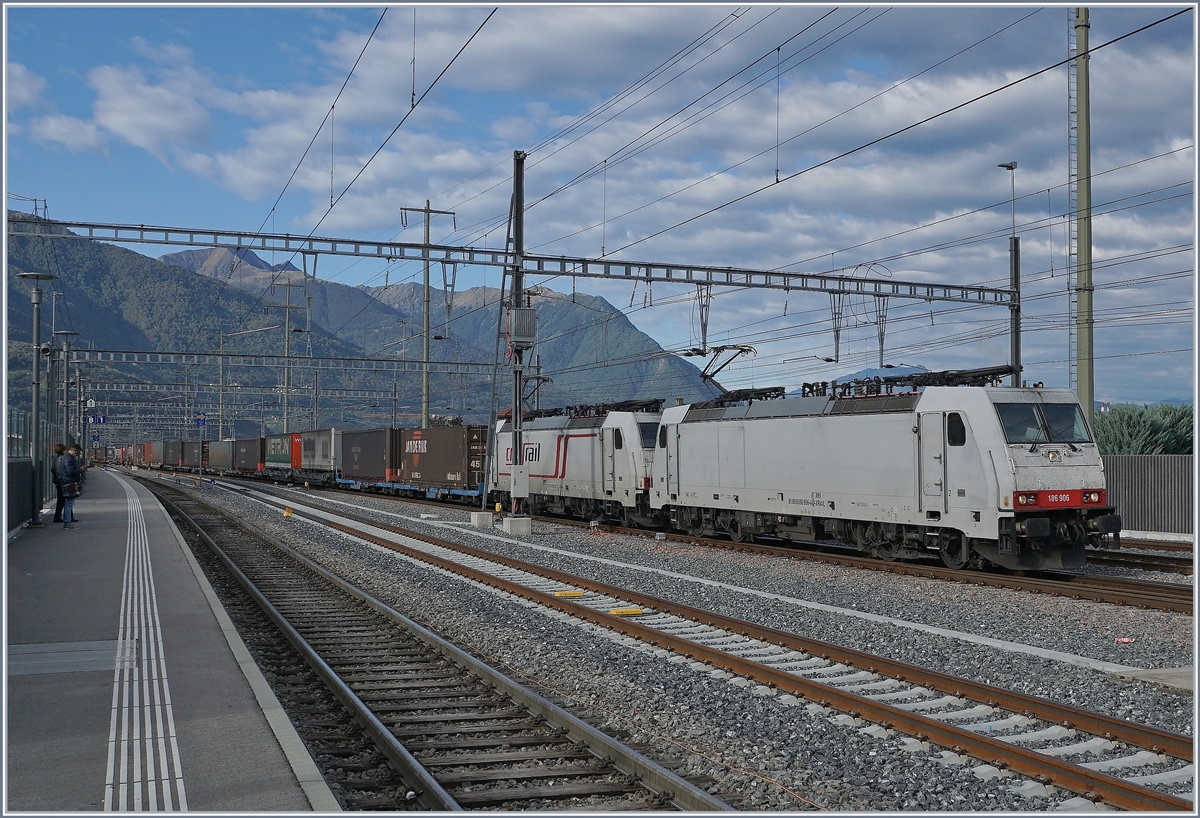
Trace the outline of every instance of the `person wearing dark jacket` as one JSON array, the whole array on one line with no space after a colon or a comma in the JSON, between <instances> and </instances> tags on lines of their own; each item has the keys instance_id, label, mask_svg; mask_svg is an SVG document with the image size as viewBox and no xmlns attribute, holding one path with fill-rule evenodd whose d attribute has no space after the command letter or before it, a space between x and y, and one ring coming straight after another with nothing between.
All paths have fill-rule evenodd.
<instances>
[{"instance_id":1,"label":"person wearing dark jacket","mask_svg":"<svg viewBox=\"0 0 1200 818\"><path fill-rule=\"evenodd\" d=\"M82 473L77 460L71 452L67 451L58 460L59 482L65 500L64 504L63 515L64 530L75 530L73 508L76 496L78 495Z\"/></svg>"},{"instance_id":2,"label":"person wearing dark jacket","mask_svg":"<svg viewBox=\"0 0 1200 818\"><path fill-rule=\"evenodd\" d=\"M66 452L66 447L61 443L55 443L53 448L54 454L51 461L51 473L56 492L56 505L54 515L53 522L58 523L63 523L63 513L65 500L59 478L59 463L61 456Z\"/></svg>"}]
</instances>

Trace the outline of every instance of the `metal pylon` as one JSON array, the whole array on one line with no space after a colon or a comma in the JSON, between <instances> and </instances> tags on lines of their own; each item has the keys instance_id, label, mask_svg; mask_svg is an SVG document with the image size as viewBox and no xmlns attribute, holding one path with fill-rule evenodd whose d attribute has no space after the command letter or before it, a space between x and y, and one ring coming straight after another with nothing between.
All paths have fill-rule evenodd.
<instances>
[{"instance_id":1,"label":"metal pylon","mask_svg":"<svg viewBox=\"0 0 1200 818\"><path fill-rule=\"evenodd\" d=\"M1068 386L1075 390L1078 386L1078 341L1076 329L1076 319L1078 308L1076 287L1078 240L1078 138L1077 51L1074 8L1067 8L1068 51L1071 58L1067 66L1068 164L1067 264L1068 330Z\"/></svg>"}]
</instances>

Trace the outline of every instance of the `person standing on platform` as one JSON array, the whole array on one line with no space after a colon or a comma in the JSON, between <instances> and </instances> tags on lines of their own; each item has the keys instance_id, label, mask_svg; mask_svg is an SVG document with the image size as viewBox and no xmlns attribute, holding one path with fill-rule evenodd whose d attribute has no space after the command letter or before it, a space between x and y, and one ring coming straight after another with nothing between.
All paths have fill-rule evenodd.
<instances>
[{"instance_id":1,"label":"person standing on platform","mask_svg":"<svg viewBox=\"0 0 1200 818\"><path fill-rule=\"evenodd\" d=\"M82 448L77 444L70 447L69 452L75 457L81 473L80 481L81 485L86 482L87 476L87 464L83 454Z\"/></svg>"},{"instance_id":2,"label":"person standing on platform","mask_svg":"<svg viewBox=\"0 0 1200 818\"><path fill-rule=\"evenodd\" d=\"M76 530L73 508L75 500L80 492L82 473L78 462L74 455L68 450L58 460L59 482L64 499L64 506L62 519L64 524L64 530Z\"/></svg>"},{"instance_id":3,"label":"person standing on platform","mask_svg":"<svg viewBox=\"0 0 1200 818\"><path fill-rule=\"evenodd\" d=\"M63 513L65 500L59 478L59 463L60 459L67 449L62 443L55 443L53 447L53 456L51 460L51 473L56 492L56 505L54 515L53 522L58 523L63 523Z\"/></svg>"}]
</instances>

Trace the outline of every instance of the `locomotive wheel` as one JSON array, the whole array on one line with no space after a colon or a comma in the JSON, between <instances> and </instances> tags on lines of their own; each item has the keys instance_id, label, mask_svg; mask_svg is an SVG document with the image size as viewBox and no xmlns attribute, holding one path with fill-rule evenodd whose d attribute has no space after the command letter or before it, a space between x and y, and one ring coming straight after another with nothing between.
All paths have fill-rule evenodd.
<instances>
[{"instance_id":1,"label":"locomotive wheel","mask_svg":"<svg viewBox=\"0 0 1200 818\"><path fill-rule=\"evenodd\" d=\"M874 553L877 558L889 562L894 561L899 557L901 550L900 545L896 542L889 539L885 539L874 546Z\"/></svg>"},{"instance_id":2,"label":"locomotive wheel","mask_svg":"<svg viewBox=\"0 0 1200 818\"><path fill-rule=\"evenodd\" d=\"M973 550L963 535L959 534L952 539L944 540L939 549L939 554L944 564L951 569L959 570L968 566L971 562L973 555Z\"/></svg>"},{"instance_id":3,"label":"locomotive wheel","mask_svg":"<svg viewBox=\"0 0 1200 818\"><path fill-rule=\"evenodd\" d=\"M740 522L736 518L731 520L728 525L728 533L732 541L736 543L741 543L746 542L752 539L752 535L748 534L743 528Z\"/></svg>"}]
</instances>

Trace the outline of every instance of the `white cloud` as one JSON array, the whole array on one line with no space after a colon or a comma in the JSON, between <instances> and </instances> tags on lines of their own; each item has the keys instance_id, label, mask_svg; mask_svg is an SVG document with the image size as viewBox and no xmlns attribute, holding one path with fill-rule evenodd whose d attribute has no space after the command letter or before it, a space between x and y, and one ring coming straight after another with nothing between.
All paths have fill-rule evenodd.
<instances>
[{"instance_id":1,"label":"white cloud","mask_svg":"<svg viewBox=\"0 0 1200 818\"><path fill-rule=\"evenodd\" d=\"M161 46L156 47L140 36L136 36L130 39L131 46L135 53L158 64L170 66L182 66L191 64L193 55L190 49L174 43L166 43Z\"/></svg>"},{"instance_id":2,"label":"white cloud","mask_svg":"<svg viewBox=\"0 0 1200 818\"><path fill-rule=\"evenodd\" d=\"M200 141L204 136L210 123L209 113L191 94L166 85L151 85L139 69L102 66L89 72L89 84L98 92L94 107L95 122L106 130L162 158L168 148Z\"/></svg>"},{"instance_id":3,"label":"white cloud","mask_svg":"<svg viewBox=\"0 0 1200 818\"><path fill-rule=\"evenodd\" d=\"M29 124L30 133L39 141L56 143L73 151L82 152L95 152L103 150L105 146L104 138L95 124L62 114L54 114L32 120Z\"/></svg>"},{"instance_id":4,"label":"white cloud","mask_svg":"<svg viewBox=\"0 0 1200 818\"><path fill-rule=\"evenodd\" d=\"M517 144L527 143L537 132L534 123L523 117L504 117L493 122L489 127L489 131L498 138Z\"/></svg>"},{"instance_id":5,"label":"white cloud","mask_svg":"<svg viewBox=\"0 0 1200 818\"><path fill-rule=\"evenodd\" d=\"M5 90L6 110L10 113L23 107L32 106L39 102L42 92L46 90L48 84L45 78L32 72L20 63L8 62L6 68L6 85Z\"/></svg>"}]
</instances>

